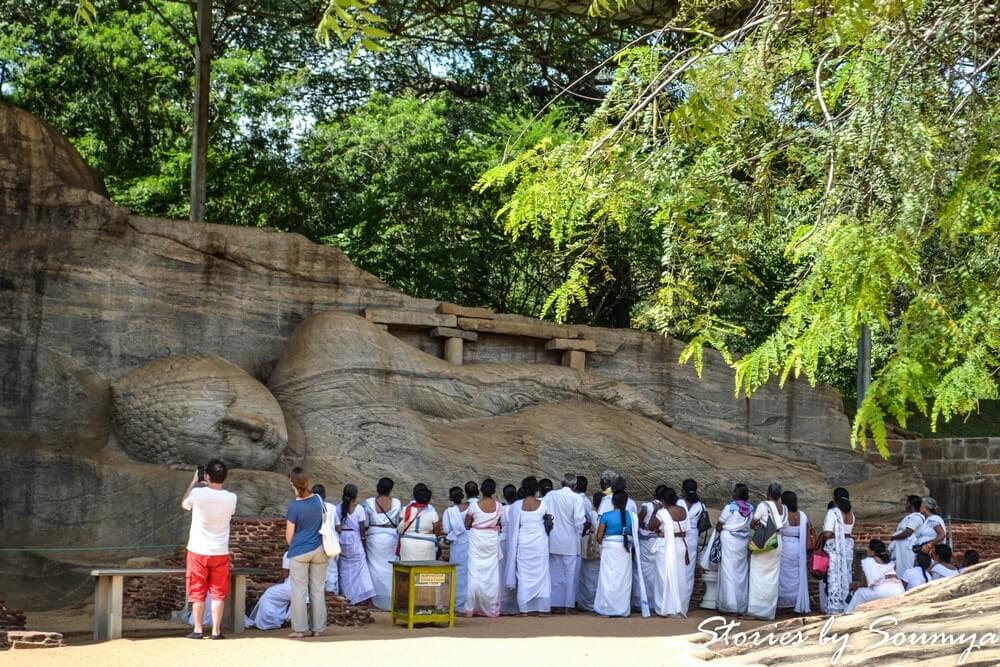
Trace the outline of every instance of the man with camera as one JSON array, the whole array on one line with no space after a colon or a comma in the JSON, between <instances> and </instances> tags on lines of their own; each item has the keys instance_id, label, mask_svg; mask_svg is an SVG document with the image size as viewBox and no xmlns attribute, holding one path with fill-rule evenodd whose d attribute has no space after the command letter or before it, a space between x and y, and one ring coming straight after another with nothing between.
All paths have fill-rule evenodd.
<instances>
[{"instance_id":1,"label":"man with camera","mask_svg":"<svg viewBox=\"0 0 1000 667\"><path fill-rule=\"evenodd\" d=\"M235 511L238 496L222 488L227 475L227 467L221 460L213 459L203 468L199 466L182 499L181 505L184 510L193 512L187 548L186 573L187 596L192 608L194 631L186 636L193 639L202 639L205 601L207 596L211 596L212 639L222 639L221 626L225 598L229 591L230 573L229 540L231 518Z\"/></svg>"}]
</instances>

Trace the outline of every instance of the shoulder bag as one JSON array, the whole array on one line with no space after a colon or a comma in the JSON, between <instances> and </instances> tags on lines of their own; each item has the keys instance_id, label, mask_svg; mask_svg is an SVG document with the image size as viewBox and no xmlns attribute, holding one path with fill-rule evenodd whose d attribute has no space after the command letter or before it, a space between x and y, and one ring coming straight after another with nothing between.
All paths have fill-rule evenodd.
<instances>
[{"instance_id":1,"label":"shoulder bag","mask_svg":"<svg viewBox=\"0 0 1000 667\"><path fill-rule=\"evenodd\" d=\"M330 559L337 559L341 553L341 546L336 532L331 529L326 504L317 494L317 498L320 498L322 514L322 523L319 532L322 538L323 550Z\"/></svg>"}]
</instances>

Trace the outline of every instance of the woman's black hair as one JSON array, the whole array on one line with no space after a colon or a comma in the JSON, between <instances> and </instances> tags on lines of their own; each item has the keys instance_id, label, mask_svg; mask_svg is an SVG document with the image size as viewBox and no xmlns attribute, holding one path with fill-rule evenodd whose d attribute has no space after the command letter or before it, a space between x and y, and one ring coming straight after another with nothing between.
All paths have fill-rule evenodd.
<instances>
[{"instance_id":1,"label":"woman's black hair","mask_svg":"<svg viewBox=\"0 0 1000 667\"><path fill-rule=\"evenodd\" d=\"M468 481L465 485L464 489L466 497L471 498L479 496L480 490L478 484L474 481Z\"/></svg>"},{"instance_id":2,"label":"woman's black hair","mask_svg":"<svg viewBox=\"0 0 1000 667\"><path fill-rule=\"evenodd\" d=\"M456 505L460 504L464 498L464 493L462 488L456 486L449 489L449 500Z\"/></svg>"},{"instance_id":3,"label":"woman's black hair","mask_svg":"<svg viewBox=\"0 0 1000 667\"><path fill-rule=\"evenodd\" d=\"M602 501L604 497L603 491L598 491L593 494L592 502L593 500L593 505L595 509L599 509Z\"/></svg>"},{"instance_id":4,"label":"woman's black hair","mask_svg":"<svg viewBox=\"0 0 1000 667\"><path fill-rule=\"evenodd\" d=\"M517 498L517 488L512 484L506 484L503 489L503 496L505 500L509 503L513 503Z\"/></svg>"},{"instance_id":5,"label":"woman's black hair","mask_svg":"<svg viewBox=\"0 0 1000 667\"><path fill-rule=\"evenodd\" d=\"M381 477L378 481L376 486L377 494L381 496L386 496L390 494L394 486L394 483L392 479L385 477Z\"/></svg>"},{"instance_id":6,"label":"woman's black hair","mask_svg":"<svg viewBox=\"0 0 1000 667\"><path fill-rule=\"evenodd\" d=\"M890 563L892 559L884 542L877 539L872 539L869 543L869 548L883 564Z\"/></svg>"},{"instance_id":7,"label":"woman's black hair","mask_svg":"<svg viewBox=\"0 0 1000 667\"><path fill-rule=\"evenodd\" d=\"M346 484L343 489L341 510L340 514L342 522L347 517L351 502L357 500L358 488L355 484Z\"/></svg>"},{"instance_id":8,"label":"woman's black hair","mask_svg":"<svg viewBox=\"0 0 1000 667\"><path fill-rule=\"evenodd\" d=\"M613 480L611 488L614 493L621 492L625 492L626 486L626 480L624 476L618 476Z\"/></svg>"},{"instance_id":9,"label":"woman's black hair","mask_svg":"<svg viewBox=\"0 0 1000 667\"><path fill-rule=\"evenodd\" d=\"M311 488L312 493L319 495L325 502L326 499L326 491L324 485L320 484L316 484Z\"/></svg>"},{"instance_id":10,"label":"woman's black hair","mask_svg":"<svg viewBox=\"0 0 1000 667\"><path fill-rule=\"evenodd\" d=\"M921 508L923 500L921 496L917 495L908 495L907 498L907 502L911 507L913 512L919 512Z\"/></svg>"},{"instance_id":11,"label":"woman's black hair","mask_svg":"<svg viewBox=\"0 0 1000 667\"><path fill-rule=\"evenodd\" d=\"M969 549L964 553L963 560L963 567L969 567L976 564L980 563L980 557L979 552L973 549Z\"/></svg>"},{"instance_id":12,"label":"woman's black hair","mask_svg":"<svg viewBox=\"0 0 1000 667\"><path fill-rule=\"evenodd\" d=\"M488 478L483 480L480 486L479 490L482 495L487 498L491 497L495 494L496 490L496 482L492 478Z\"/></svg>"},{"instance_id":13,"label":"woman's black hair","mask_svg":"<svg viewBox=\"0 0 1000 667\"><path fill-rule=\"evenodd\" d=\"M665 487L663 491L661 499L665 506L670 507L676 505L678 500L678 496L676 492L673 488L669 487Z\"/></svg>"},{"instance_id":14,"label":"woman's black hair","mask_svg":"<svg viewBox=\"0 0 1000 667\"><path fill-rule=\"evenodd\" d=\"M952 548L946 544L939 543L934 546L935 554L939 560L945 563L951 563L952 557Z\"/></svg>"},{"instance_id":15,"label":"woman's black hair","mask_svg":"<svg viewBox=\"0 0 1000 667\"><path fill-rule=\"evenodd\" d=\"M695 480L689 478L682 481L682 491L685 499L689 506L696 502L700 502L700 498L698 494L698 486Z\"/></svg>"},{"instance_id":16,"label":"woman's black hair","mask_svg":"<svg viewBox=\"0 0 1000 667\"><path fill-rule=\"evenodd\" d=\"M662 501L662 497L663 493L668 487L664 484L660 484L655 489L653 497L657 500Z\"/></svg>"},{"instance_id":17,"label":"woman's black hair","mask_svg":"<svg viewBox=\"0 0 1000 667\"><path fill-rule=\"evenodd\" d=\"M836 487L833 492L833 497L835 501L838 498L850 499L850 495L848 490L843 487Z\"/></svg>"},{"instance_id":18,"label":"woman's black hair","mask_svg":"<svg viewBox=\"0 0 1000 667\"><path fill-rule=\"evenodd\" d=\"M538 483L538 488L540 492L543 497L549 492L553 490L554 485L551 479L547 478L542 478Z\"/></svg>"},{"instance_id":19,"label":"woman's black hair","mask_svg":"<svg viewBox=\"0 0 1000 667\"><path fill-rule=\"evenodd\" d=\"M917 553L915 557L915 563L920 567L925 570L929 569L932 564L932 560L929 554L922 551Z\"/></svg>"},{"instance_id":20,"label":"woman's black hair","mask_svg":"<svg viewBox=\"0 0 1000 667\"><path fill-rule=\"evenodd\" d=\"M425 504L429 503L432 497L432 491L425 483L418 483L413 490L413 498L418 503Z\"/></svg>"},{"instance_id":21,"label":"woman's black hair","mask_svg":"<svg viewBox=\"0 0 1000 667\"><path fill-rule=\"evenodd\" d=\"M798 502L796 493L792 491L784 491L781 495L781 503L786 506L790 512L798 511Z\"/></svg>"},{"instance_id":22,"label":"woman's black hair","mask_svg":"<svg viewBox=\"0 0 1000 667\"><path fill-rule=\"evenodd\" d=\"M530 476L523 479L522 482L521 489L524 494L524 498L532 497L537 494L539 487L539 483L536 477Z\"/></svg>"},{"instance_id":23,"label":"woman's black hair","mask_svg":"<svg viewBox=\"0 0 1000 667\"><path fill-rule=\"evenodd\" d=\"M846 497L840 496L836 496L834 499L834 503L838 509L840 509L841 513L844 514L850 513L852 508L850 500Z\"/></svg>"},{"instance_id":24,"label":"woman's black hair","mask_svg":"<svg viewBox=\"0 0 1000 667\"><path fill-rule=\"evenodd\" d=\"M747 485L742 483L739 483L735 485L732 496L734 500L738 500L749 501L749 489Z\"/></svg>"},{"instance_id":25,"label":"woman's black hair","mask_svg":"<svg viewBox=\"0 0 1000 667\"><path fill-rule=\"evenodd\" d=\"M576 483L576 492L581 493L586 493L587 491L589 482L587 476L578 475Z\"/></svg>"},{"instance_id":26,"label":"woman's black hair","mask_svg":"<svg viewBox=\"0 0 1000 667\"><path fill-rule=\"evenodd\" d=\"M627 492L621 491L616 491L612 496L612 501L613 507L619 511L623 537L627 534L626 524L627 520L626 509L628 498ZM627 537L625 540L626 550L629 549Z\"/></svg>"}]
</instances>

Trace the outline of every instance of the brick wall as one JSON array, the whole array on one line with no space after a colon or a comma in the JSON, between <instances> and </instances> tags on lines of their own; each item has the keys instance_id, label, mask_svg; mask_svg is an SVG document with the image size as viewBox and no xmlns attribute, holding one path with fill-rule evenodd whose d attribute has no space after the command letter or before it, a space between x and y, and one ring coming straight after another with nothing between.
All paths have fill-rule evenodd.
<instances>
[{"instance_id":1,"label":"brick wall","mask_svg":"<svg viewBox=\"0 0 1000 667\"><path fill-rule=\"evenodd\" d=\"M286 549L284 519L235 517L231 523L230 542L232 566L269 570L265 575L248 577L246 613L249 613L267 587L282 580L282 555ZM124 616L130 618L169 618L173 612L184 608L186 601L185 581L183 574L158 577L132 577L125 581ZM369 610L351 605L342 597L332 594L327 594L328 620L335 625L359 625L373 622ZM169 556L159 561L162 567L185 567L186 551L181 548Z\"/></svg>"},{"instance_id":2,"label":"brick wall","mask_svg":"<svg viewBox=\"0 0 1000 667\"><path fill-rule=\"evenodd\" d=\"M986 521L1000 521L1000 438L952 438L938 439L889 440L889 463L898 466L912 464L920 471L933 497L941 503L947 515L958 518ZM882 461L870 442L868 458L873 461Z\"/></svg>"}]
</instances>

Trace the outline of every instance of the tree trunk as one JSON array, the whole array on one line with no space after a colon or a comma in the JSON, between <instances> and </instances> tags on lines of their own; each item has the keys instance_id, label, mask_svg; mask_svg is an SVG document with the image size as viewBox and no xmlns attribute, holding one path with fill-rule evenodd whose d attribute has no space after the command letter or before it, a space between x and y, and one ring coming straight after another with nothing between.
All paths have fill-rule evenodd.
<instances>
[{"instance_id":1,"label":"tree trunk","mask_svg":"<svg viewBox=\"0 0 1000 667\"><path fill-rule=\"evenodd\" d=\"M211 0L198 0L196 21L197 25L197 38L194 51L196 76L194 102L190 199L190 220L194 222L204 222L205 216L207 172L208 120L211 64L213 52L212 11Z\"/></svg>"}]
</instances>

